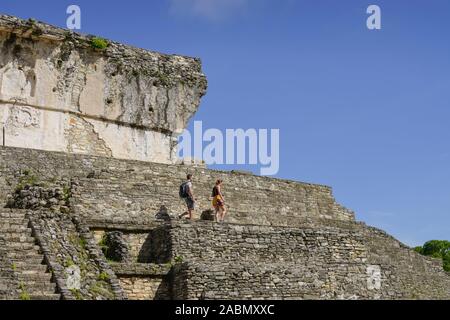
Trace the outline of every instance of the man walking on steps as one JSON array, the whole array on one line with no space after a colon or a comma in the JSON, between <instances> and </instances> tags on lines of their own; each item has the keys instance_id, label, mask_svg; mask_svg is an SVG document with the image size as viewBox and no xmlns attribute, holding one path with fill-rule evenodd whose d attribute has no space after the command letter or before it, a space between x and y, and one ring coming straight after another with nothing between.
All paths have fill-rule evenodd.
<instances>
[{"instance_id":1,"label":"man walking on steps","mask_svg":"<svg viewBox=\"0 0 450 320\"><path fill-rule=\"evenodd\" d=\"M187 181L183 183L180 187L180 197L185 199L188 211L181 214L179 216L180 219L186 215L188 215L188 219L192 220L193 218L195 208L195 204L196 200L193 193L192 174L188 174L187 177Z\"/></svg>"}]
</instances>

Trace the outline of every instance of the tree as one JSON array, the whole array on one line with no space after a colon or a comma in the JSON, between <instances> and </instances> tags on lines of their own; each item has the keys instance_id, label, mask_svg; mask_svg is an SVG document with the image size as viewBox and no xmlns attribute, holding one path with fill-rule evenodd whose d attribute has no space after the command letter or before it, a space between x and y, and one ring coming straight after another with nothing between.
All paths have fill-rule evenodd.
<instances>
[{"instance_id":1,"label":"tree","mask_svg":"<svg viewBox=\"0 0 450 320\"><path fill-rule=\"evenodd\" d=\"M421 247L415 247L414 250L419 253L423 255L441 259L443 260L443 266L444 270L450 272L450 241L440 240L432 240L427 242Z\"/></svg>"},{"instance_id":2,"label":"tree","mask_svg":"<svg viewBox=\"0 0 450 320\"><path fill-rule=\"evenodd\" d=\"M444 270L447 270L445 271L450 272L450 254L448 254L443 258L444 264Z\"/></svg>"},{"instance_id":3,"label":"tree","mask_svg":"<svg viewBox=\"0 0 450 320\"><path fill-rule=\"evenodd\" d=\"M418 246L413 248L414 250L415 251L423 255L423 247L422 246Z\"/></svg>"}]
</instances>

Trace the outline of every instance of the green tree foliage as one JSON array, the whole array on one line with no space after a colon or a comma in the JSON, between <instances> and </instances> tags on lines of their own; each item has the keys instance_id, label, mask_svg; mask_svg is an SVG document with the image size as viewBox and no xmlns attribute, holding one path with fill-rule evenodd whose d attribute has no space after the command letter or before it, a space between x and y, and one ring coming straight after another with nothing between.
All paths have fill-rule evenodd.
<instances>
[{"instance_id":1,"label":"green tree foliage","mask_svg":"<svg viewBox=\"0 0 450 320\"><path fill-rule=\"evenodd\" d=\"M414 251L419 252L417 253L423 254L423 247L421 246L416 246L418 247L414 247Z\"/></svg>"},{"instance_id":2,"label":"green tree foliage","mask_svg":"<svg viewBox=\"0 0 450 320\"><path fill-rule=\"evenodd\" d=\"M415 247L414 250L419 253L423 255L441 259L443 260L443 266L444 270L450 272L450 241L440 240L432 240L427 242L421 247Z\"/></svg>"}]
</instances>

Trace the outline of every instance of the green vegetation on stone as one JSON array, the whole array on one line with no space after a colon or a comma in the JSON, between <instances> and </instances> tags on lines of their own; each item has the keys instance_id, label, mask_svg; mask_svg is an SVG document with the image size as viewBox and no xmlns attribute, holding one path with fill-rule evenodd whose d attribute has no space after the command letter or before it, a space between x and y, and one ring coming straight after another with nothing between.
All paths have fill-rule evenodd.
<instances>
[{"instance_id":1,"label":"green vegetation on stone","mask_svg":"<svg viewBox=\"0 0 450 320\"><path fill-rule=\"evenodd\" d=\"M21 292L19 296L19 299L24 301L27 300L31 300L31 299L28 293L26 292Z\"/></svg>"},{"instance_id":2,"label":"green vegetation on stone","mask_svg":"<svg viewBox=\"0 0 450 320\"><path fill-rule=\"evenodd\" d=\"M105 50L108 46L109 44L107 40L102 38L96 37L95 37L91 39L91 43L90 43L93 48L101 50Z\"/></svg>"},{"instance_id":3,"label":"green vegetation on stone","mask_svg":"<svg viewBox=\"0 0 450 320\"><path fill-rule=\"evenodd\" d=\"M19 285L20 292L19 299L22 300L31 300L29 293L27 292L25 284L22 281Z\"/></svg>"},{"instance_id":4,"label":"green vegetation on stone","mask_svg":"<svg viewBox=\"0 0 450 320\"><path fill-rule=\"evenodd\" d=\"M83 297L80 291L81 290L75 289L70 289L71 293L73 294L77 301L78 300L83 300Z\"/></svg>"},{"instance_id":5,"label":"green vegetation on stone","mask_svg":"<svg viewBox=\"0 0 450 320\"><path fill-rule=\"evenodd\" d=\"M38 178L33 174L31 170L27 169L25 169L22 171L22 175L20 178L17 186L16 187L16 191L19 191L24 189L26 185L33 186L39 185L38 184Z\"/></svg>"},{"instance_id":6,"label":"green vegetation on stone","mask_svg":"<svg viewBox=\"0 0 450 320\"><path fill-rule=\"evenodd\" d=\"M81 237L80 237L78 241L78 243L83 250L86 250L87 243L86 239L85 239Z\"/></svg>"},{"instance_id":7,"label":"green vegetation on stone","mask_svg":"<svg viewBox=\"0 0 450 320\"><path fill-rule=\"evenodd\" d=\"M109 248L107 244L106 238L106 234L104 234L102 238L98 244L102 251L105 257L106 257L109 262L114 262L113 260L109 258L108 252Z\"/></svg>"},{"instance_id":8,"label":"green vegetation on stone","mask_svg":"<svg viewBox=\"0 0 450 320\"><path fill-rule=\"evenodd\" d=\"M105 272L101 272L99 275L98 280L104 281L108 281L110 279L109 275Z\"/></svg>"},{"instance_id":9,"label":"green vegetation on stone","mask_svg":"<svg viewBox=\"0 0 450 320\"><path fill-rule=\"evenodd\" d=\"M66 184L63 188L64 201L69 202L71 195L71 188L68 186Z\"/></svg>"},{"instance_id":10,"label":"green vegetation on stone","mask_svg":"<svg viewBox=\"0 0 450 320\"><path fill-rule=\"evenodd\" d=\"M111 288L107 282L102 280L98 280L90 287L89 292L95 297L102 297L111 300L115 298L114 294L111 289Z\"/></svg>"},{"instance_id":11,"label":"green vegetation on stone","mask_svg":"<svg viewBox=\"0 0 450 320\"><path fill-rule=\"evenodd\" d=\"M72 259L68 258L64 263L64 266L67 268L74 266L75 264Z\"/></svg>"},{"instance_id":12,"label":"green vegetation on stone","mask_svg":"<svg viewBox=\"0 0 450 320\"><path fill-rule=\"evenodd\" d=\"M174 258L174 262L178 264L183 262L183 257L181 256L177 256Z\"/></svg>"}]
</instances>

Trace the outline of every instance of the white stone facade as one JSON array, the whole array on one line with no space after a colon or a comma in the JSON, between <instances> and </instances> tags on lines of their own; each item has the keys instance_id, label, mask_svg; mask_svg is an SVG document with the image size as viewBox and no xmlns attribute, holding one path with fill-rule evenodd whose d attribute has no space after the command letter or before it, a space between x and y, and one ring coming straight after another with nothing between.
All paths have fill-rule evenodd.
<instances>
[{"instance_id":1,"label":"white stone facade","mask_svg":"<svg viewBox=\"0 0 450 320\"><path fill-rule=\"evenodd\" d=\"M6 146L19 147L65 152L108 156L118 158L167 163L175 163L177 138L199 106L200 100L206 91L206 78L201 72L200 60L193 58L165 55L112 43L102 50L91 46L90 38L40 23L22 20L8 16L0 16L0 136L0 144L4 141Z\"/></svg>"}]
</instances>

